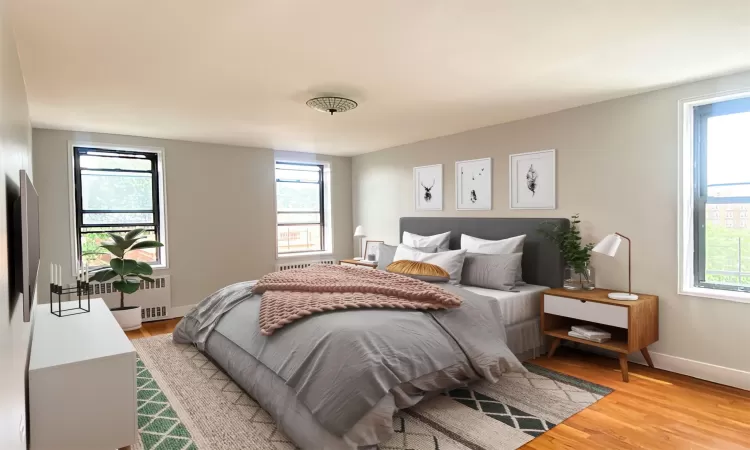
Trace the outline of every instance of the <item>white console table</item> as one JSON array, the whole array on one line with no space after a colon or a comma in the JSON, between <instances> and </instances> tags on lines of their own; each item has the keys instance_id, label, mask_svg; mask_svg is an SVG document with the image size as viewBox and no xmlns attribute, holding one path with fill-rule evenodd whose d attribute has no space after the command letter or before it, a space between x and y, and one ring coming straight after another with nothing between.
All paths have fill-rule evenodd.
<instances>
[{"instance_id":1,"label":"white console table","mask_svg":"<svg viewBox=\"0 0 750 450\"><path fill-rule=\"evenodd\" d=\"M30 450L93 450L127 448L137 441L136 351L102 299L91 299L91 312L64 317L57 317L50 313L49 303L36 306L28 379ZM63 302L63 308L74 306L72 302Z\"/></svg>"}]
</instances>

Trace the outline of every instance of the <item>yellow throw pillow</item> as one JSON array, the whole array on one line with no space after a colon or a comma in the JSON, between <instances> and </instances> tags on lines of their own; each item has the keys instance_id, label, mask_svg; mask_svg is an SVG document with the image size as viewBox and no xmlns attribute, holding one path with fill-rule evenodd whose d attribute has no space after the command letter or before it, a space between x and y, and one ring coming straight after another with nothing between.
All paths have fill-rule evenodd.
<instances>
[{"instance_id":1,"label":"yellow throw pillow","mask_svg":"<svg viewBox=\"0 0 750 450\"><path fill-rule=\"evenodd\" d=\"M406 260L400 260L394 262L387 266L386 271L403 275L419 279L423 281L440 281L444 282L450 280L450 274L441 267L433 264L422 262Z\"/></svg>"}]
</instances>

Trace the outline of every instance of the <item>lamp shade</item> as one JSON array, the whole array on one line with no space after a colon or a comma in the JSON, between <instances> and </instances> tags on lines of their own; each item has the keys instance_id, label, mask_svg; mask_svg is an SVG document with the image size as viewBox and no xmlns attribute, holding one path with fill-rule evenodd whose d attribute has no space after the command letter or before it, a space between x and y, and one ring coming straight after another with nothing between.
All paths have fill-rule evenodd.
<instances>
[{"instance_id":1,"label":"lamp shade","mask_svg":"<svg viewBox=\"0 0 750 450\"><path fill-rule=\"evenodd\" d=\"M366 236L365 232L362 226L360 225L358 226L357 226L354 233L354 237L360 238Z\"/></svg>"},{"instance_id":2,"label":"lamp shade","mask_svg":"<svg viewBox=\"0 0 750 450\"><path fill-rule=\"evenodd\" d=\"M622 241L622 239L619 235L615 234L609 234L598 243L591 251L603 254L611 257L615 256L620 245Z\"/></svg>"}]
</instances>

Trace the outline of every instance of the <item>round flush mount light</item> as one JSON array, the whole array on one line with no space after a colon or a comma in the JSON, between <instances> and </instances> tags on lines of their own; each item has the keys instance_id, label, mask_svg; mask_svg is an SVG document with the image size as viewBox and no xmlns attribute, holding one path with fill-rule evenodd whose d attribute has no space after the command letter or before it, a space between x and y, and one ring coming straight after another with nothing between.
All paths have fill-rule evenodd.
<instances>
[{"instance_id":1,"label":"round flush mount light","mask_svg":"<svg viewBox=\"0 0 750 450\"><path fill-rule=\"evenodd\" d=\"M358 106L357 102L346 98L325 96L327 97L319 97L308 100L306 104L317 111L329 113L331 114L345 112L354 109Z\"/></svg>"}]
</instances>

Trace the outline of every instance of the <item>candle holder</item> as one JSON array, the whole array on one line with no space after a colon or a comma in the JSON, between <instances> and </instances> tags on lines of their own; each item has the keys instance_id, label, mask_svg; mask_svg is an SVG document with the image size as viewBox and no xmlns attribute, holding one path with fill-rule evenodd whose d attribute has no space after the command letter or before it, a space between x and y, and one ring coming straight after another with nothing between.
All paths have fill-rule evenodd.
<instances>
[{"instance_id":1,"label":"candle holder","mask_svg":"<svg viewBox=\"0 0 750 450\"><path fill-rule=\"evenodd\" d=\"M85 281L77 280L75 287L66 287L53 283L50 284L50 312L57 317L63 317L91 312L90 311L90 290L91 284ZM78 306L62 309L62 296L73 294L77 295ZM54 308L54 295L57 295L57 309ZM84 295L86 307L83 307L84 301Z\"/></svg>"}]
</instances>

